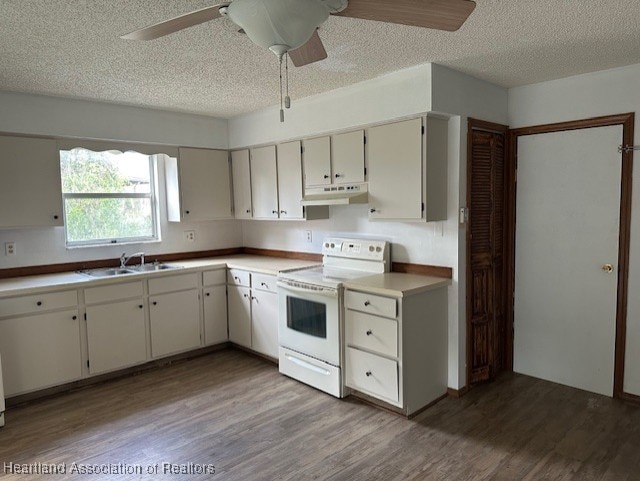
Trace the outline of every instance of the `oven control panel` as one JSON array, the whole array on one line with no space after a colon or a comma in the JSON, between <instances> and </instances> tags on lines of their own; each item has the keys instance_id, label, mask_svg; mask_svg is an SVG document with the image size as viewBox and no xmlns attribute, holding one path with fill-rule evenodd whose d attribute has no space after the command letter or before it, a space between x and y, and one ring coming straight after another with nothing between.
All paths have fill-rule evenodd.
<instances>
[{"instance_id":1,"label":"oven control panel","mask_svg":"<svg viewBox=\"0 0 640 481\"><path fill-rule=\"evenodd\" d=\"M384 261L389 259L389 246L388 242L379 240L353 239L337 238L328 238L324 240L322 252L326 256L339 257L343 258Z\"/></svg>"}]
</instances>

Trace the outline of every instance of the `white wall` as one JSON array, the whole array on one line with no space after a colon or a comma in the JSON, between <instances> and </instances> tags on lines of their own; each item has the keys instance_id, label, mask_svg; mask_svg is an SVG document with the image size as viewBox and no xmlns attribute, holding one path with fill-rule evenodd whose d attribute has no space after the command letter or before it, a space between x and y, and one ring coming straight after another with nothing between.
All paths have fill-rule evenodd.
<instances>
[{"instance_id":1,"label":"white wall","mask_svg":"<svg viewBox=\"0 0 640 481\"><path fill-rule=\"evenodd\" d=\"M511 128L558 122L620 113L635 112L638 119L640 111L640 96L638 96L638 86L640 82L640 64L626 67L593 73L511 89L509 93L509 120ZM640 203L640 170L636 164L634 169L629 284L625 373L624 387L625 391L640 396L640 295ZM635 144L640 145L640 128L635 128Z\"/></svg>"},{"instance_id":2,"label":"white wall","mask_svg":"<svg viewBox=\"0 0 640 481\"><path fill-rule=\"evenodd\" d=\"M457 390L465 385L465 340L464 271L459 262L465 257L464 245L464 226L459 227L457 214L459 206L465 202L466 130L466 116L471 115L489 121L507 123L507 91L437 65L428 64L395 73L307 99L296 101L283 124L279 123L277 107L230 120L230 148L236 148L301 138L418 115L434 110L449 115L448 220L443 222L425 223L368 222L367 205L331 206L329 220L305 222L243 222L244 245L251 247L314 252L320 252L323 237L330 234L353 235L383 238L393 243L392 256L393 261L448 266L453 268L453 283L449 290L449 386ZM313 244L305 243L304 230L313 230Z\"/></svg>"},{"instance_id":3,"label":"white wall","mask_svg":"<svg viewBox=\"0 0 640 481\"><path fill-rule=\"evenodd\" d=\"M111 104L7 92L0 92L0 132L143 142L158 144L217 148L225 150L228 146L227 120ZM156 243L97 248L65 249L64 228L40 228L13 230L0 230L0 246L9 241L16 242L17 255L9 257L0 253L0 269L7 268L119 257L123 251L132 252L143 249L153 260L153 254L194 251L241 246L242 232L240 223L234 221L190 223L166 223L166 202L164 188L164 170L160 160L159 171L159 196L162 242ZM186 243L183 239L184 230L196 231L196 243Z\"/></svg>"}]
</instances>

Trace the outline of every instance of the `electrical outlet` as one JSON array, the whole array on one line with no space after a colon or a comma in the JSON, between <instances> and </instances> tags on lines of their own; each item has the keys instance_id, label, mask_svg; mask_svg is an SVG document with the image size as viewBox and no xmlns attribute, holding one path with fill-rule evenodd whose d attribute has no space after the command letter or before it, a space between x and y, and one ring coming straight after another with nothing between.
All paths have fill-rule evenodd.
<instances>
[{"instance_id":1,"label":"electrical outlet","mask_svg":"<svg viewBox=\"0 0 640 481\"><path fill-rule=\"evenodd\" d=\"M184 231L184 237L186 241L186 242L191 243L195 242L195 231L191 230L187 231Z\"/></svg>"},{"instance_id":2,"label":"electrical outlet","mask_svg":"<svg viewBox=\"0 0 640 481\"><path fill-rule=\"evenodd\" d=\"M312 243L312 231L310 230L306 230L305 233L305 239L307 243Z\"/></svg>"},{"instance_id":3,"label":"electrical outlet","mask_svg":"<svg viewBox=\"0 0 640 481\"><path fill-rule=\"evenodd\" d=\"M5 245L5 255L8 256L12 256L16 254L16 246L15 242L6 242Z\"/></svg>"}]
</instances>

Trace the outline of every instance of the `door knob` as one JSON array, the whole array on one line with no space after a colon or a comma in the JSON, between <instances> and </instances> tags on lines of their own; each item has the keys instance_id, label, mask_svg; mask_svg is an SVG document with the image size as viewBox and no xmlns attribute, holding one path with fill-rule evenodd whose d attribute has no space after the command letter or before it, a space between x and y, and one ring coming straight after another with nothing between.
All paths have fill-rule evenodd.
<instances>
[{"instance_id":1,"label":"door knob","mask_svg":"<svg viewBox=\"0 0 640 481\"><path fill-rule=\"evenodd\" d=\"M606 273L610 274L613 272L614 268L612 264L605 264L602 266L602 270Z\"/></svg>"}]
</instances>

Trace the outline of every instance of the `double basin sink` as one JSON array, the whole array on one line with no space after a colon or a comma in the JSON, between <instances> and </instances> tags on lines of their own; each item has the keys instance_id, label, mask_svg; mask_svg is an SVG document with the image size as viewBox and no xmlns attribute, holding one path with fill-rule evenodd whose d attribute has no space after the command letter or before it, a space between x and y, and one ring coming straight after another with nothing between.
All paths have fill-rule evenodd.
<instances>
[{"instance_id":1,"label":"double basin sink","mask_svg":"<svg viewBox=\"0 0 640 481\"><path fill-rule=\"evenodd\" d=\"M176 266L158 263L152 263L150 264L144 264L115 268L102 268L80 271L79 273L92 277L99 278L120 276L127 275L161 271L180 268Z\"/></svg>"}]
</instances>

